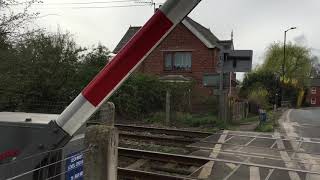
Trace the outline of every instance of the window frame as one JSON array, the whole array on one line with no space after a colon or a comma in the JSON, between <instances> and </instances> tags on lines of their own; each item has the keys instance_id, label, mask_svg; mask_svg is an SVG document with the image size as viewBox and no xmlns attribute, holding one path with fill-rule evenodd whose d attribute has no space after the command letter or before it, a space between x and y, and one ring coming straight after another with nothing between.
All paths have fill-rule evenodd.
<instances>
[{"instance_id":1,"label":"window frame","mask_svg":"<svg viewBox=\"0 0 320 180\"><path fill-rule=\"evenodd\" d=\"M316 94L317 92L317 91L316 87L312 87L311 90L311 94Z\"/></svg>"},{"instance_id":2,"label":"window frame","mask_svg":"<svg viewBox=\"0 0 320 180\"><path fill-rule=\"evenodd\" d=\"M163 70L166 72L192 72L192 60L193 54L192 56L192 51L164 51L163 54ZM189 53L191 57L191 61L190 68L187 70L180 70L174 69L175 55L177 53ZM171 54L171 68L170 70L166 68L166 58L168 54Z\"/></svg>"},{"instance_id":3,"label":"window frame","mask_svg":"<svg viewBox=\"0 0 320 180\"><path fill-rule=\"evenodd\" d=\"M312 97L311 100L311 105L316 105L316 97Z\"/></svg>"}]
</instances>

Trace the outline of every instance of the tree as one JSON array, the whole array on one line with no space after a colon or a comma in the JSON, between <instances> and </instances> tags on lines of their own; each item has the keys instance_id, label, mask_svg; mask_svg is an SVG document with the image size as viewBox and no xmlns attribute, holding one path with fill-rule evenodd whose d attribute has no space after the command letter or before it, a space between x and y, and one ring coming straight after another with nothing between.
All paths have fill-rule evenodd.
<instances>
[{"instance_id":1,"label":"tree","mask_svg":"<svg viewBox=\"0 0 320 180\"><path fill-rule=\"evenodd\" d=\"M0 63L1 70L0 75L3 79L0 86L2 102L5 102L6 107L1 107L13 110L31 110L51 112L57 112L65 108L65 107L80 91L77 80L77 71L79 55L82 49L76 45L76 44L69 33L62 33L58 31L57 33L49 33L41 32L28 35L24 40L17 43L12 49L13 56L10 58L4 58Z\"/></svg>"},{"instance_id":2,"label":"tree","mask_svg":"<svg viewBox=\"0 0 320 180\"><path fill-rule=\"evenodd\" d=\"M98 43L97 47L95 47L90 51L86 54L81 57L81 60L79 66L79 73L78 71L79 77L79 82L80 82L79 86L82 88L90 82L106 65L109 61L111 57L109 49L104 46Z\"/></svg>"},{"instance_id":3,"label":"tree","mask_svg":"<svg viewBox=\"0 0 320 180\"><path fill-rule=\"evenodd\" d=\"M20 39L22 37L24 33L28 34L33 31L28 31L28 27L29 23L33 21L38 15L40 13L34 12L30 12L30 8L33 4L41 2L38 0L27 0L23 1L11 0L0 0L0 42L4 42L12 40Z\"/></svg>"},{"instance_id":4,"label":"tree","mask_svg":"<svg viewBox=\"0 0 320 180\"><path fill-rule=\"evenodd\" d=\"M256 86L254 89L252 89L248 95L248 100L251 102L256 103L254 104L258 105L264 109L268 109L269 107L268 97L270 94L264 87L260 86Z\"/></svg>"},{"instance_id":5,"label":"tree","mask_svg":"<svg viewBox=\"0 0 320 180\"><path fill-rule=\"evenodd\" d=\"M269 94L266 94L267 102L271 103L269 104L274 104L276 99L276 95L278 94L279 96L279 77L273 72L265 70L264 70L259 69L259 68L251 72L247 73L246 73L242 83L242 86L240 90L240 96L247 98L255 91L258 92L262 89L266 90Z\"/></svg>"},{"instance_id":6,"label":"tree","mask_svg":"<svg viewBox=\"0 0 320 180\"><path fill-rule=\"evenodd\" d=\"M283 77L282 70L282 66L284 61L283 46L281 43L274 43L269 46L266 53L264 63L259 67L252 72L246 74L244 79L242 88L241 89L241 93L243 97L249 97L249 95L256 92L260 92L258 88L266 89L268 93L267 96L270 104L274 104L276 100L280 98L281 93L279 91L281 85L283 92L286 99L292 102L297 102L298 107L301 103L301 99L303 99L305 88L309 81L311 70L312 64L312 60L310 51L308 48L293 44L289 43L286 48L285 73Z\"/></svg>"},{"instance_id":7,"label":"tree","mask_svg":"<svg viewBox=\"0 0 320 180\"><path fill-rule=\"evenodd\" d=\"M278 74L281 78L282 82L285 84L290 84L300 88L304 87L308 81L307 81L310 76L311 68L311 54L308 48L297 45L290 43L286 46L286 52L285 71L284 78L282 72L282 65L284 61L283 46L281 43L275 43L270 45L266 53L265 60L263 64L260 68L262 70L266 70Z\"/></svg>"}]
</instances>

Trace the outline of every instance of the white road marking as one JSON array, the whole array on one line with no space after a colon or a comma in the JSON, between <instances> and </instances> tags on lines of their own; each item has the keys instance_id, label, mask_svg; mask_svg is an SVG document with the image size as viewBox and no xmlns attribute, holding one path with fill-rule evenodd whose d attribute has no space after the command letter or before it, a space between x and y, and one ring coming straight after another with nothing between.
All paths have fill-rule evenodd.
<instances>
[{"instance_id":1,"label":"white road marking","mask_svg":"<svg viewBox=\"0 0 320 180\"><path fill-rule=\"evenodd\" d=\"M271 176L275 169L270 169L268 174L265 179L265 180L269 180Z\"/></svg>"},{"instance_id":2,"label":"white road marking","mask_svg":"<svg viewBox=\"0 0 320 180\"><path fill-rule=\"evenodd\" d=\"M250 166L250 180L260 180L260 175L259 168L258 167Z\"/></svg>"},{"instance_id":3,"label":"white road marking","mask_svg":"<svg viewBox=\"0 0 320 180\"><path fill-rule=\"evenodd\" d=\"M284 162L285 160L285 163L286 167L291 168L295 168L297 167L295 163L291 162L290 163L291 159L286 151L280 151L280 155L283 160ZM280 133L278 132L274 132L274 137L278 139L276 140L278 148L283 149L285 149L285 147L282 140L281 139ZM288 172L291 180L300 180L300 178L297 172L294 172L290 171Z\"/></svg>"},{"instance_id":4,"label":"white road marking","mask_svg":"<svg viewBox=\"0 0 320 180\"><path fill-rule=\"evenodd\" d=\"M226 163L226 164L229 168L233 170L234 169L238 166L237 165L230 163Z\"/></svg>"},{"instance_id":5,"label":"white road marking","mask_svg":"<svg viewBox=\"0 0 320 180\"><path fill-rule=\"evenodd\" d=\"M209 176L212 172L213 164L214 166L214 161L209 161L211 162L206 163L201 170L200 174L199 174L198 178L204 179L209 177ZM210 157L215 158L217 158L218 154L222 147L222 144L216 144L213 149L211 153L210 152ZM224 142L226 139L228 132L228 130L225 130L219 138L218 143L224 143Z\"/></svg>"},{"instance_id":6,"label":"white road marking","mask_svg":"<svg viewBox=\"0 0 320 180\"><path fill-rule=\"evenodd\" d=\"M238 164L224 179L222 180L227 180L233 175L234 175L235 172L239 169L242 164ZM244 162L249 162L250 158L249 156Z\"/></svg>"}]
</instances>

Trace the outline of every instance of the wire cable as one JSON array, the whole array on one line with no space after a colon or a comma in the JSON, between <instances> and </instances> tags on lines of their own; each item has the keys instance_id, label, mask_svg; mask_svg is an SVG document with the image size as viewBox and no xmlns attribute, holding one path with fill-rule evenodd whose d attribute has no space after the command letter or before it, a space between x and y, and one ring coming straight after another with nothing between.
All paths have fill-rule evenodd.
<instances>
[{"instance_id":1,"label":"wire cable","mask_svg":"<svg viewBox=\"0 0 320 180\"><path fill-rule=\"evenodd\" d=\"M34 5L80 5L97 4L102 4L119 3L131 2L138 3L152 3L149 1L150 2L146 1L132 0L117 0L113 1L101 1L85 2L74 2L58 3L39 3Z\"/></svg>"}]
</instances>

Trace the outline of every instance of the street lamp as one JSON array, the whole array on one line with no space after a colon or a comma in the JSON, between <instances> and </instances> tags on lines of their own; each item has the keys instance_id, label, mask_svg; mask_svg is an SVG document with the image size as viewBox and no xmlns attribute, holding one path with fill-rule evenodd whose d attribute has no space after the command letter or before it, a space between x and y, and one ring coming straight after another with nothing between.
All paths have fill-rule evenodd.
<instances>
[{"instance_id":1,"label":"street lamp","mask_svg":"<svg viewBox=\"0 0 320 180\"><path fill-rule=\"evenodd\" d=\"M292 27L284 31L284 53L282 67L282 81L284 82L285 75L285 71L286 57L286 35L288 31L296 29L296 27ZM282 92L281 95L282 95L281 99L283 99L280 101L283 101L284 95L284 88L282 88Z\"/></svg>"}]
</instances>

